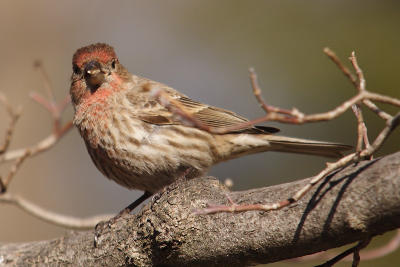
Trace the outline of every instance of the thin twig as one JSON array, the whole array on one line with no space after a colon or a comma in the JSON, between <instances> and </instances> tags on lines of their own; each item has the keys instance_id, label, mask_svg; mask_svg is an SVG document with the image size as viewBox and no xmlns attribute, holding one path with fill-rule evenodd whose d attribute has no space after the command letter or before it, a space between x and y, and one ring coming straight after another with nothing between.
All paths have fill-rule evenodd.
<instances>
[{"instance_id":1,"label":"thin twig","mask_svg":"<svg viewBox=\"0 0 400 267\"><path fill-rule=\"evenodd\" d=\"M356 88L358 87L357 80L356 76L353 75L349 69L345 66L344 65L337 56L330 48L326 47L323 50L323 51L338 67L342 72L353 84Z\"/></svg>"},{"instance_id":2,"label":"thin twig","mask_svg":"<svg viewBox=\"0 0 400 267\"><path fill-rule=\"evenodd\" d=\"M68 96L63 99L60 103L57 103L52 100L48 100L43 97L37 93L33 91L30 95L30 96L33 100L46 109L52 115L53 119L53 132L59 132L63 126L62 127L61 120L61 115L70 102L70 97Z\"/></svg>"},{"instance_id":3,"label":"thin twig","mask_svg":"<svg viewBox=\"0 0 400 267\"><path fill-rule=\"evenodd\" d=\"M356 248L353 253L353 256L352 267L357 267L359 265L360 261L360 249L362 248Z\"/></svg>"},{"instance_id":4,"label":"thin twig","mask_svg":"<svg viewBox=\"0 0 400 267\"><path fill-rule=\"evenodd\" d=\"M2 155L0 155L0 163L11 161L16 159L20 157L25 154L27 150L31 150L30 157L32 157L53 147L70 129L72 129L73 125L72 121L68 121L70 122L65 123L58 133L53 133L48 136L34 145L28 148L25 148L13 150L8 151Z\"/></svg>"},{"instance_id":5,"label":"thin twig","mask_svg":"<svg viewBox=\"0 0 400 267\"><path fill-rule=\"evenodd\" d=\"M15 162L12 166L8 174L4 180L2 179L1 185L0 192L3 193L7 190L10 183L12 179L15 175L24 161L31 155L31 152L28 148L25 152L25 153L15 160Z\"/></svg>"},{"instance_id":6,"label":"thin twig","mask_svg":"<svg viewBox=\"0 0 400 267\"><path fill-rule=\"evenodd\" d=\"M53 119L53 132L48 136L31 147L9 151L1 155L0 152L0 163L1 163L17 159L23 156L28 149L30 152L30 157L34 156L49 149L57 143L73 126L72 120L69 121L61 125L61 114L68 106L70 102L70 97L68 96L63 99L59 104L54 105L50 103L51 101L47 100L33 91L30 95L32 99L47 110L52 115Z\"/></svg>"},{"instance_id":7,"label":"thin twig","mask_svg":"<svg viewBox=\"0 0 400 267\"><path fill-rule=\"evenodd\" d=\"M372 111L378 115L381 119L386 120L390 119L391 115L387 113L382 110L375 104L370 100L369 99L365 99L364 101L363 99L363 104L364 104Z\"/></svg>"},{"instance_id":8,"label":"thin twig","mask_svg":"<svg viewBox=\"0 0 400 267\"><path fill-rule=\"evenodd\" d=\"M0 202L12 204L20 208L29 214L34 216L42 220L62 227L79 230L84 230L93 229L96 224L101 221L110 219L113 215L99 215L91 217L85 218L80 218L69 216L67 216L49 211L36 205L29 201L19 196L7 193L0 196Z\"/></svg>"},{"instance_id":9,"label":"thin twig","mask_svg":"<svg viewBox=\"0 0 400 267\"><path fill-rule=\"evenodd\" d=\"M318 267L328 267L332 266L347 256L353 253L355 253L358 255L359 250L360 250L365 247L370 243L371 239L370 238L368 239L361 241L355 246L347 250L321 265L315 266ZM353 261L353 265L351 265L355 267L358 266L359 260L358 258L358 261Z\"/></svg>"},{"instance_id":10,"label":"thin twig","mask_svg":"<svg viewBox=\"0 0 400 267\"><path fill-rule=\"evenodd\" d=\"M253 91L253 93L257 100L259 104L266 113L274 112L288 115L292 116L292 115L295 111L296 110L291 110L283 109L266 104L265 100L262 96L260 87L258 82L257 75L254 69L255 68L249 68L249 71L250 81Z\"/></svg>"},{"instance_id":11,"label":"thin twig","mask_svg":"<svg viewBox=\"0 0 400 267\"><path fill-rule=\"evenodd\" d=\"M357 104L352 106L352 109L357 119L358 123L358 135L356 148L356 152L359 153L362 151L363 147L363 143L364 137L363 135L364 131L364 126L363 128L364 123L362 114L359 104L358 106Z\"/></svg>"},{"instance_id":12,"label":"thin twig","mask_svg":"<svg viewBox=\"0 0 400 267\"><path fill-rule=\"evenodd\" d=\"M355 55L355 52L353 51L350 58L349 58L357 74L358 80L358 82L356 88L360 91L365 91L366 89L366 80L365 80L363 72L359 66L357 59Z\"/></svg>"},{"instance_id":13,"label":"thin twig","mask_svg":"<svg viewBox=\"0 0 400 267\"><path fill-rule=\"evenodd\" d=\"M395 236L386 244L384 246L367 251L360 252L360 256L361 260L369 260L379 258L389 254L397 250L400 246L400 230L399 228L396 232Z\"/></svg>"},{"instance_id":14,"label":"thin twig","mask_svg":"<svg viewBox=\"0 0 400 267\"><path fill-rule=\"evenodd\" d=\"M70 98L68 96L58 104L55 101L54 94L48 77L43 67L40 62L36 62L35 67L39 68L41 74L48 94L48 99L43 98L38 94L34 92L31 95L32 99L47 110L52 115L53 121L53 133L35 145L29 148L10 151L6 151L9 145L15 124L20 115L20 111L14 111L10 105L9 105L4 96L0 95L0 100L6 108L9 114L11 121L7 131L4 145L0 149L0 163L7 161L16 160L5 179L0 179L0 193L4 193L7 189L13 177L14 177L18 170L26 159L46 150L50 148L67 132L72 128L72 120L62 125L61 120L61 115L70 102Z\"/></svg>"},{"instance_id":15,"label":"thin twig","mask_svg":"<svg viewBox=\"0 0 400 267\"><path fill-rule=\"evenodd\" d=\"M362 113L361 108L359 104L355 104L357 105L352 106L353 112L355 115L357 119L358 125L358 130L356 151L357 153L361 153L363 147L368 148L370 147L370 143L368 137L367 130ZM373 155L370 155L369 158L370 160L373 159Z\"/></svg>"},{"instance_id":16,"label":"thin twig","mask_svg":"<svg viewBox=\"0 0 400 267\"><path fill-rule=\"evenodd\" d=\"M69 96L58 104L56 103L53 91L48 77L41 63L38 62L34 64L39 70L43 78L48 97L47 99L34 92L31 95L32 99L47 110L52 115L53 123L53 132L47 137L32 147L11 151L7 151L16 122L20 115L20 110L14 111L14 110L3 95L0 95L0 101L7 109L10 119L10 123L7 130L4 144L0 149L0 163L11 160L15 161L5 179L0 179L0 202L4 202L13 204L19 207L28 213L38 218L48 222L68 228L79 229L88 229L92 228L101 220L109 218L109 216L98 216L86 219L81 219L62 215L51 212L39 207L20 197L12 195L6 192L13 178L23 163L26 159L46 150L55 145L72 127L72 120L62 125L61 120L61 115L70 102Z\"/></svg>"},{"instance_id":17,"label":"thin twig","mask_svg":"<svg viewBox=\"0 0 400 267\"><path fill-rule=\"evenodd\" d=\"M400 229L398 229L393 237L384 245L380 247L372 249L365 251L365 250L360 252L360 260L370 260L383 257L397 250L400 246ZM327 260L333 258L334 254L331 252L324 251L304 256L288 260L288 261L293 262L307 262L313 260ZM353 261L353 257L349 256L343 258L343 261Z\"/></svg>"},{"instance_id":18,"label":"thin twig","mask_svg":"<svg viewBox=\"0 0 400 267\"><path fill-rule=\"evenodd\" d=\"M34 67L39 70L40 73L43 81L44 82L44 86L47 92L48 98L50 104L55 104L55 100L53 87L51 86L51 82L47 73L43 65L42 61L38 60L37 59L34 63Z\"/></svg>"},{"instance_id":19,"label":"thin twig","mask_svg":"<svg viewBox=\"0 0 400 267\"><path fill-rule=\"evenodd\" d=\"M47 110L50 114L54 114L56 111L55 112L55 107L46 99L42 96L36 92L31 92L29 96L36 102L41 106Z\"/></svg>"},{"instance_id":20,"label":"thin twig","mask_svg":"<svg viewBox=\"0 0 400 267\"><path fill-rule=\"evenodd\" d=\"M60 103L57 103L54 95L54 91L51 85L51 82L43 65L41 61L36 61L34 65L39 71L42 77L47 94L47 98L42 97L41 95L33 91L30 95L31 98L46 109L52 115L53 119L53 132L59 132L62 127L61 120L61 115L70 102L70 98L69 95L63 99Z\"/></svg>"},{"instance_id":21,"label":"thin twig","mask_svg":"<svg viewBox=\"0 0 400 267\"><path fill-rule=\"evenodd\" d=\"M10 120L8 127L7 127L5 135L3 144L0 147L0 155L7 151L11 141L12 135L14 131L17 122L20 116L22 111L21 107L20 107L15 110L13 108L9 103L4 95L0 93L0 101L5 107L9 116Z\"/></svg>"},{"instance_id":22,"label":"thin twig","mask_svg":"<svg viewBox=\"0 0 400 267\"><path fill-rule=\"evenodd\" d=\"M323 51L338 67L343 73L351 82L357 89L358 86L357 79L355 75L351 73L351 71L346 67L344 65L341 61L332 50L326 47ZM366 99L364 100L363 101L363 105L364 104L379 116L383 119L385 120L389 119L390 115L385 112L381 110L371 101L367 99ZM358 62L356 65L358 66ZM356 60L355 56L354 57Z\"/></svg>"},{"instance_id":23,"label":"thin twig","mask_svg":"<svg viewBox=\"0 0 400 267\"><path fill-rule=\"evenodd\" d=\"M58 105L59 110L60 114L64 112L67 107L68 107L71 102L71 99L69 93L68 95L64 97L64 98Z\"/></svg>"}]
</instances>

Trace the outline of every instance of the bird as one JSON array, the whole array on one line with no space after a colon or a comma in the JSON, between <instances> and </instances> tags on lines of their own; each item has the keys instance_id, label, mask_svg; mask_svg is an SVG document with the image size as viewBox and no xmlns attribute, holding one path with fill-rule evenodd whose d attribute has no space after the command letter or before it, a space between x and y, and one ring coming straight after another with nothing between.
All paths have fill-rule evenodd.
<instances>
[{"instance_id":1,"label":"bird","mask_svg":"<svg viewBox=\"0 0 400 267\"><path fill-rule=\"evenodd\" d=\"M247 123L249 120L231 111L199 102L164 84L130 73L120 62L112 46L104 43L96 43L78 49L73 56L72 63L73 70L71 78L70 96L74 110L74 117L73 121L85 143L88 152L97 169L107 177L125 188L145 191L142 196L119 213L128 213L149 197L179 179L191 179L202 176L215 164L251 154L269 151L287 152L328 157L340 157L350 146L334 143L302 139L276 135L279 129L266 126L251 126L219 134L189 125L154 97L152 89L159 88L192 117L203 124L214 129L224 129Z\"/></svg>"}]
</instances>

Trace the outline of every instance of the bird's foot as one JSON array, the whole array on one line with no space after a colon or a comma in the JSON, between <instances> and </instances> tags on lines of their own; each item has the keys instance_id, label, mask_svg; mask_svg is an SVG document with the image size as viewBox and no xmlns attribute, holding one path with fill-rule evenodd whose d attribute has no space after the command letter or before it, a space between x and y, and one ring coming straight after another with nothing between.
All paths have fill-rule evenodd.
<instances>
[{"instance_id":1,"label":"bird's foot","mask_svg":"<svg viewBox=\"0 0 400 267\"><path fill-rule=\"evenodd\" d=\"M94 234L94 246L97 247L100 245L101 241L101 235L110 230L111 228L117 221L130 214L131 211L133 210L149 197L153 194L151 193L146 191L142 196L128 206L122 210L115 216L109 220L107 221L102 221L98 223L95 227Z\"/></svg>"},{"instance_id":2,"label":"bird's foot","mask_svg":"<svg viewBox=\"0 0 400 267\"><path fill-rule=\"evenodd\" d=\"M120 213L107 221L101 221L95 226L94 233L94 247L96 247L96 248L100 245L101 241L101 236L105 233L111 229L112 225L116 223L117 221L118 220L122 218L129 213L124 214Z\"/></svg>"}]
</instances>

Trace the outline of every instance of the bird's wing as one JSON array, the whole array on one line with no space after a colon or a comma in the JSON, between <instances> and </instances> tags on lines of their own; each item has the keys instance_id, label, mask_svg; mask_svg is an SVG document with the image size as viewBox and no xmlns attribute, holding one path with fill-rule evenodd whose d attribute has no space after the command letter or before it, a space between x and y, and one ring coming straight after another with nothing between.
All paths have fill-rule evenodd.
<instances>
[{"instance_id":1,"label":"bird's wing","mask_svg":"<svg viewBox=\"0 0 400 267\"><path fill-rule=\"evenodd\" d=\"M186 112L205 125L217 129L236 126L249 121L247 119L231 111L207 105L193 100L171 88L163 85L162 87L164 91L171 98L178 103L181 108ZM182 120L178 116L174 116L168 109L155 100L150 100L146 96L147 100L140 101L142 104L139 112L135 116L146 122L159 125L174 124L183 124ZM279 131L277 128L264 126L255 126L240 130L235 132L260 133L275 133ZM138 103L136 99L136 107ZM144 102L148 102L147 106ZM135 98L133 96L129 98Z\"/></svg>"}]
</instances>

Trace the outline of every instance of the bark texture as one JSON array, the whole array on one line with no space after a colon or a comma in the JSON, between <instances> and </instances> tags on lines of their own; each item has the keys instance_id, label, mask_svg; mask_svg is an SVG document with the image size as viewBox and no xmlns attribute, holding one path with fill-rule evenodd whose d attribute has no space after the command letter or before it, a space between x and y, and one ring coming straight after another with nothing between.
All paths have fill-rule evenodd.
<instances>
[{"instance_id":1,"label":"bark texture","mask_svg":"<svg viewBox=\"0 0 400 267\"><path fill-rule=\"evenodd\" d=\"M93 231L83 232L70 232L64 236L54 240L26 243L0 245L0 258L3 264L18 265L38 264L86 266L243 266L273 262L300 256L336 247L395 229L400 227L400 152L374 161L365 161L346 168L328 177L313 189L300 201L285 209L271 212L252 211L234 214L222 213L211 215L194 215L193 209L204 207L209 203L229 205L226 193L237 203L270 203L289 197L308 182L308 179L280 185L238 192L230 192L214 178L207 177L176 183L154 197L151 202L136 214L128 216L109 226L105 224L95 247Z\"/></svg>"}]
</instances>

